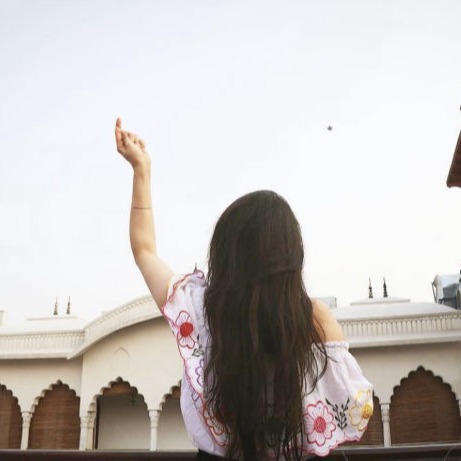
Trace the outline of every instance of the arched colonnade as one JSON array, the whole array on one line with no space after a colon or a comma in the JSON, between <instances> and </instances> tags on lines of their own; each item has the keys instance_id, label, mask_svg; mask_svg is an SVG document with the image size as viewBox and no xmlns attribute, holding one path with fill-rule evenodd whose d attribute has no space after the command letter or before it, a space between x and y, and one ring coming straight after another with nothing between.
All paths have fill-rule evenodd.
<instances>
[{"instance_id":1,"label":"arched colonnade","mask_svg":"<svg viewBox=\"0 0 461 461\"><path fill-rule=\"evenodd\" d=\"M59 381L48 388L36 400L31 411L22 411L12 391L0 384L0 448L95 449L141 449L160 450L192 448L188 439L180 413L179 401L180 391L179 384L172 387L157 407L150 410L136 388L121 378L117 378L95 395L85 416L80 417L80 398L65 384ZM458 441L461 436L461 426L460 409L457 398L450 386L432 372L419 367L402 380L394 389L390 402L381 402L378 395L374 395L374 412L360 445L390 445L412 443L450 442Z\"/></svg>"},{"instance_id":2,"label":"arched colonnade","mask_svg":"<svg viewBox=\"0 0 461 461\"><path fill-rule=\"evenodd\" d=\"M184 448L193 448L188 441L186 431L181 417L179 405L180 388L179 384L172 387L155 409L148 409L143 396L127 381L117 378L95 396L85 416L80 417L80 399L68 385L59 381L49 387L36 399L30 411L21 411L18 401L11 390L0 384L0 449L116 449L173 449ZM175 440L171 439L169 427L174 428Z\"/></svg>"}]
</instances>

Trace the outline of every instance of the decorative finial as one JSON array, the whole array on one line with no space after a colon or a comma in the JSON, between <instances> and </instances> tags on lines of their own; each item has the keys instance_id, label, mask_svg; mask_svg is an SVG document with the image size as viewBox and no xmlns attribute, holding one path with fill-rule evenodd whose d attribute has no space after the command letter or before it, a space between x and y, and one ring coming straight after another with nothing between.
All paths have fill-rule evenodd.
<instances>
[{"instance_id":1,"label":"decorative finial","mask_svg":"<svg viewBox=\"0 0 461 461\"><path fill-rule=\"evenodd\" d=\"M56 316L58 315L58 299L56 298L54 309L53 315Z\"/></svg>"},{"instance_id":2,"label":"decorative finial","mask_svg":"<svg viewBox=\"0 0 461 461\"><path fill-rule=\"evenodd\" d=\"M66 315L70 315L71 306L70 299L70 295L68 301L67 306Z\"/></svg>"},{"instance_id":3,"label":"decorative finial","mask_svg":"<svg viewBox=\"0 0 461 461\"><path fill-rule=\"evenodd\" d=\"M386 282L384 276L383 279L383 297L386 298L388 297L387 287Z\"/></svg>"},{"instance_id":4,"label":"decorative finial","mask_svg":"<svg viewBox=\"0 0 461 461\"><path fill-rule=\"evenodd\" d=\"M369 293L368 298L371 299L373 298L373 292L371 283L371 279L369 277Z\"/></svg>"}]
</instances>

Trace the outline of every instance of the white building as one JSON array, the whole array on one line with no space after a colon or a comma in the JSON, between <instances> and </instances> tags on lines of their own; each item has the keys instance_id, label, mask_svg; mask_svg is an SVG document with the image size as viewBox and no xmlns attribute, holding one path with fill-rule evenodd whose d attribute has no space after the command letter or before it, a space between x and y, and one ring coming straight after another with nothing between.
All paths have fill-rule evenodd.
<instances>
[{"instance_id":1,"label":"white building","mask_svg":"<svg viewBox=\"0 0 461 461\"><path fill-rule=\"evenodd\" d=\"M8 325L0 310L0 448L45 448L185 450L193 448L188 440L180 413L179 403L181 364L174 338L151 298L143 297L104 313L89 324L71 315L31 319L20 325ZM375 412L362 444L387 445L391 444L459 441L461 434L461 422L458 401L461 391L461 312L443 305L434 303L412 303L404 298L366 299L347 307L332 308L333 312L342 325L352 351L366 375L375 385Z\"/></svg>"}]
</instances>

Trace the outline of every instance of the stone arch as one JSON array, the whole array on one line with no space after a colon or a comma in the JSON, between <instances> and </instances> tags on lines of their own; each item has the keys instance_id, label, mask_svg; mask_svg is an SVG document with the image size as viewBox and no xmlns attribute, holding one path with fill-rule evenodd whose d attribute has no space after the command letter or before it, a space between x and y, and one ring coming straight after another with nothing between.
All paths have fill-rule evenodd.
<instances>
[{"instance_id":1,"label":"stone arch","mask_svg":"<svg viewBox=\"0 0 461 461\"><path fill-rule=\"evenodd\" d=\"M181 380L179 380L176 384L171 386L168 392L164 394L161 401L159 405L159 411L162 411L164 404L170 399L180 399L181 391Z\"/></svg>"},{"instance_id":2,"label":"stone arch","mask_svg":"<svg viewBox=\"0 0 461 461\"><path fill-rule=\"evenodd\" d=\"M78 449L79 445L80 429L80 421L79 414L80 398L75 394L77 393L59 380L42 392L40 396L36 398L32 407L33 413L30 426L29 439L28 447L34 449Z\"/></svg>"},{"instance_id":3,"label":"stone arch","mask_svg":"<svg viewBox=\"0 0 461 461\"><path fill-rule=\"evenodd\" d=\"M415 371L411 371L408 376L402 379L399 385L394 388L390 406L390 422L391 440L393 444L412 443L448 442L459 441L461 434L461 423L460 412L456 397L450 385L444 382L441 377L435 375L421 366Z\"/></svg>"},{"instance_id":4,"label":"stone arch","mask_svg":"<svg viewBox=\"0 0 461 461\"><path fill-rule=\"evenodd\" d=\"M143 396L131 383L118 377L107 386L103 387L90 404L90 411L95 411L96 417L94 442L95 448L104 449L148 449L150 445L150 423L148 409Z\"/></svg>"},{"instance_id":5,"label":"stone arch","mask_svg":"<svg viewBox=\"0 0 461 461\"><path fill-rule=\"evenodd\" d=\"M0 449L19 449L21 444L22 428L22 416L20 407L18 403L18 399L13 395L12 391L5 386L0 384Z\"/></svg>"},{"instance_id":6,"label":"stone arch","mask_svg":"<svg viewBox=\"0 0 461 461\"><path fill-rule=\"evenodd\" d=\"M105 386L101 387L99 391L94 395L88 408L88 411L91 412L96 410L97 401L99 397L106 395L113 395L118 393L121 394L126 393L129 389L132 393L137 395L141 395L136 387L132 385L129 381L123 379L122 377L118 376L117 378L111 381ZM125 392L122 390L125 389Z\"/></svg>"},{"instance_id":7,"label":"stone arch","mask_svg":"<svg viewBox=\"0 0 461 461\"><path fill-rule=\"evenodd\" d=\"M175 385L171 386L169 392L164 395L160 407L161 411L159 417L157 431L157 447L159 451L175 449L194 449L189 439L182 415L180 406L181 380Z\"/></svg>"}]
</instances>

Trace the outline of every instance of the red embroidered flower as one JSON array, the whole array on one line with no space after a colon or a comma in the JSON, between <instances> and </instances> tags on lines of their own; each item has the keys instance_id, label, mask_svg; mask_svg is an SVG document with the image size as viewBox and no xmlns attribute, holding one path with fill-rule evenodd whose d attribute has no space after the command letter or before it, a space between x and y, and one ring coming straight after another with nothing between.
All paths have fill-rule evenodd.
<instances>
[{"instance_id":1,"label":"red embroidered flower","mask_svg":"<svg viewBox=\"0 0 461 461\"><path fill-rule=\"evenodd\" d=\"M323 446L327 440L331 439L336 428L333 414L328 411L328 407L323 402L319 401L315 404L311 404L307 406L307 413L304 415L307 433L308 442L314 443L319 446Z\"/></svg>"},{"instance_id":2,"label":"red embroidered flower","mask_svg":"<svg viewBox=\"0 0 461 461\"><path fill-rule=\"evenodd\" d=\"M192 320L189 314L185 311L181 311L178 316L175 323L178 330L177 337L177 341L180 347L186 347L192 349L195 345L195 341L192 335L194 331L194 326L191 321Z\"/></svg>"}]
</instances>

